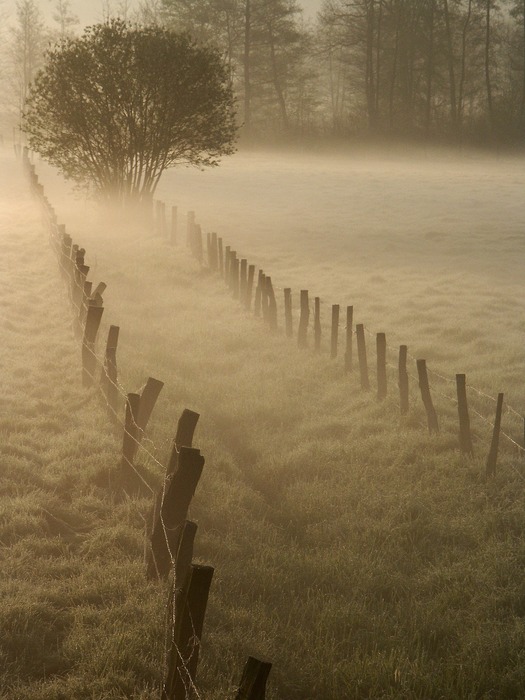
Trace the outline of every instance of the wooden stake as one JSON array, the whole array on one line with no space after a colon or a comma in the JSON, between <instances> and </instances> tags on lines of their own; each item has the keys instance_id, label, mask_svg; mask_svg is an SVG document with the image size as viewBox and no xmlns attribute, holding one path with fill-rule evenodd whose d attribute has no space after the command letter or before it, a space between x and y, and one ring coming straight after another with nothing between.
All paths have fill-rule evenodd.
<instances>
[{"instance_id":1,"label":"wooden stake","mask_svg":"<svg viewBox=\"0 0 525 700\"><path fill-rule=\"evenodd\" d=\"M462 453L472 455L473 453L473 447L470 426L470 422L468 408L466 388L466 374L456 374L456 382L458 406L459 424L459 439L460 449Z\"/></svg>"},{"instance_id":2,"label":"wooden stake","mask_svg":"<svg viewBox=\"0 0 525 700\"><path fill-rule=\"evenodd\" d=\"M140 395L135 393L129 393L126 400L125 421L125 425L123 437L122 456L122 463L129 476L133 473L134 459L136 453L138 436L137 417L140 404Z\"/></svg>"},{"instance_id":3,"label":"wooden stake","mask_svg":"<svg viewBox=\"0 0 525 700\"><path fill-rule=\"evenodd\" d=\"M419 385L423 402L427 415L428 428L430 433L439 432L438 419L433 404L430 392L426 362L423 358L416 361L419 380Z\"/></svg>"},{"instance_id":4,"label":"wooden stake","mask_svg":"<svg viewBox=\"0 0 525 700\"><path fill-rule=\"evenodd\" d=\"M254 310L254 314L257 318L261 315L262 309L262 288L263 290L265 276L262 270L258 270L258 282L256 288L255 295Z\"/></svg>"},{"instance_id":5,"label":"wooden stake","mask_svg":"<svg viewBox=\"0 0 525 700\"><path fill-rule=\"evenodd\" d=\"M270 276L265 276L265 297L267 301L267 321L270 327L273 331L277 330L278 325L277 316L277 309L276 300Z\"/></svg>"},{"instance_id":6,"label":"wooden stake","mask_svg":"<svg viewBox=\"0 0 525 700\"><path fill-rule=\"evenodd\" d=\"M332 314L331 337L331 358L334 359L337 357L338 345L339 315L340 309L339 305L332 305Z\"/></svg>"},{"instance_id":7,"label":"wooden stake","mask_svg":"<svg viewBox=\"0 0 525 700\"><path fill-rule=\"evenodd\" d=\"M298 347L303 348L307 348L307 334L310 312L308 294L308 290L301 290L300 295L300 315L298 331Z\"/></svg>"},{"instance_id":8,"label":"wooden stake","mask_svg":"<svg viewBox=\"0 0 525 700\"><path fill-rule=\"evenodd\" d=\"M241 303L245 306L246 305L247 283L247 259L241 259L240 264L240 290L239 295Z\"/></svg>"},{"instance_id":9,"label":"wooden stake","mask_svg":"<svg viewBox=\"0 0 525 700\"><path fill-rule=\"evenodd\" d=\"M316 353L320 352L321 348L321 337L322 333L320 313L320 297L314 297L314 318L313 322L314 340L314 349Z\"/></svg>"},{"instance_id":10,"label":"wooden stake","mask_svg":"<svg viewBox=\"0 0 525 700\"><path fill-rule=\"evenodd\" d=\"M176 434L173 442L171 455L168 464L166 476L168 477L174 473L177 469L178 463L178 457L182 447L192 447L194 434L200 414L188 409L184 409L178 421Z\"/></svg>"},{"instance_id":11,"label":"wooden stake","mask_svg":"<svg viewBox=\"0 0 525 700\"><path fill-rule=\"evenodd\" d=\"M255 270L255 265L248 265L248 275L246 288L245 307L248 311L250 310L253 291L254 278Z\"/></svg>"},{"instance_id":12,"label":"wooden stake","mask_svg":"<svg viewBox=\"0 0 525 700\"><path fill-rule=\"evenodd\" d=\"M406 345L401 345L399 349L398 374L398 380L400 396L400 415L407 415L409 408L409 378L407 370L407 357L408 349Z\"/></svg>"},{"instance_id":13,"label":"wooden stake","mask_svg":"<svg viewBox=\"0 0 525 700\"><path fill-rule=\"evenodd\" d=\"M271 663L261 661L253 657L249 657L244 668L240 685L234 700L264 700L265 696L267 680L272 666Z\"/></svg>"},{"instance_id":14,"label":"wooden stake","mask_svg":"<svg viewBox=\"0 0 525 700\"><path fill-rule=\"evenodd\" d=\"M198 662L204 620L210 586L214 571L212 567L192 564L187 580L183 589L175 592L175 625L171 636L172 642L167 658L168 666L167 676L161 696L162 700L181 700L196 696L193 690Z\"/></svg>"},{"instance_id":15,"label":"wooden stake","mask_svg":"<svg viewBox=\"0 0 525 700\"><path fill-rule=\"evenodd\" d=\"M504 394L499 392L497 402L495 420L491 444L486 464L486 472L487 476L493 476L496 472L499 442Z\"/></svg>"},{"instance_id":16,"label":"wooden stake","mask_svg":"<svg viewBox=\"0 0 525 700\"><path fill-rule=\"evenodd\" d=\"M353 350L352 345L353 321L353 306L347 306L346 311L346 329L345 337L346 341L345 352L345 372L351 372L353 360L352 353Z\"/></svg>"},{"instance_id":17,"label":"wooden stake","mask_svg":"<svg viewBox=\"0 0 525 700\"><path fill-rule=\"evenodd\" d=\"M387 395L387 382L386 359L386 337L385 333L377 333L376 338L377 373L377 396L378 400L383 400Z\"/></svg>"},{"instance_id":18,"label":"wooden stake","mask_svg":"<svg viewBox=\"0 0 525 700\"><path fill-rule=\"evenodd\" d=\"M230 260L231 262L230 253L231 251L230 246L225 246L224 259L224 270L225 282L229 287L230 277Z\"/></svg>"},{"instance_id":19,"label":"wooden stake","mask_svg":"<svg viewBox=\"0 0 525 700\"><path fill-rule=\"evenodd\" d=\"M366 390L370 390L366 350L366 344L363 324L356 324L356 334L359 366L360 370L360 377L361 389Z\"/></svg>"},{"instance_id":20,"label":"wooden stake","mask_svg":"<svg viewBox=\"0 0 525 700\"><path fill-rule=\"evenodd\" d=\"M224 274L224 261L223 244L223 240L220 236L217 240L218 248L218 253L219 273L223 276Z\"/></svg>"}]
</instances>

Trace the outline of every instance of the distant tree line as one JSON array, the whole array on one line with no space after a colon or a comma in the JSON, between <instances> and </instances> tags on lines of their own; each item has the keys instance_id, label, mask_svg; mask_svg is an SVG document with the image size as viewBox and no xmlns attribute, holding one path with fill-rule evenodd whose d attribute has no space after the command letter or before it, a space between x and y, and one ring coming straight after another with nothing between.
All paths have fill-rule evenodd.
<instances>
[{"instance_id":1,"label":"distant tree line","mask_svg":"<svg viewBox=\"0 0 525 700\"><path fill-rule=\"evenodd\" d=\"M217 47L225 57L232 86L237 97L239 118L245 138L346 136L357 135L414 137L456 141L525 143L525 0L398 0L325 0L316 21L306 22L297 0L144 0L138 12L126 18L189 32L198 43ZM17 0L17 22L11 33L12 65L19 65L18 106L23 105L26 86L39 62L36 55L45 33L35 0ZM73 31L74 25L67 0L57 0L55 16L55 35ZM127 2L113 8L108 0L106 13L128 13Z\"/></svg>"}]
</instances>

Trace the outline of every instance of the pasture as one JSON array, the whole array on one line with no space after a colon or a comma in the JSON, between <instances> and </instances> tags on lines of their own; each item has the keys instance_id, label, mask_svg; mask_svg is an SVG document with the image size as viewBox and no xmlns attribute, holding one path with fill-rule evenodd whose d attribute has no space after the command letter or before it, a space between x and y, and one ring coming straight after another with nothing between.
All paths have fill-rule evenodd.
<instances>
[{"instance_id":1,"label":"pasture","mask_svg":"<svg viewBox=\"0 0 525 700\"><path fill-rule=\"evenodd\" d=\"M47 193L71 235L86 248L92 278L106 282L104 325L120 325L119 366L121 384L137 390L151 374L165 382L149 434L161 462L166 459L178 415L184 406L202 413L195 442L207 460L190 515L199 525L196 559L216 566L204 632L198 691L208 699L230 697L246 653L266 658L274 663L267 697L277 700L331 700L371 698L520 698L525 692L524 642L525 496L524 459L510 442L502 441L497 475L487 481L484 470L491 426L473 414L474 458L462 457L457 446L457 412L449 379L461 371L478 391L468 396L479 414L491 421L495 404L487 396L503 391L511 407L524 411L524 300L521 287L524 265L525 171L519 159L437 153L402 154L392 151L385 154L296 154L240 153L212 172L176 171L164 177L157 195L183 212L193 209L205 231L213 230L271 275L276 288L293 287L296 314L300 288L320 297L326 323L330 303L353 304L355 319L373 332L386 331L392 364L400 342L442 376L432 378L442 432L429 437L417 388L412 380L410 413L400 420L393 374L383 403L360 390L355 374L344 376L341 359L329 360L327 324L320 357L266 328L231 299L221 280L196 264L185 247L182 215L178 247L171 247L133 220L97 210L92 203L70 192L52 172L38 164ZM71 509L96 510L70 548L93 563L78 585L105 589L103 543L109 550L112 587L90 614L73 591L60 608L65 621L55 670L46 672L36 651L38 672L33 678L14 657L5 676L5 698L91 698L90 681L96 674L100 697L154 697L162 660L162 638L155 635L165 602L162 592L139 582L141 520L148 506L140 499L104 508L101 487L111 486L113 459L109 439L95 417L100 409L93 396L76 430L89 437L84 453L108 444L99 468L83 473L77 490L62 476L52 494ZM37 538L59 537L36 522L14 531L3 556L6 567ZM85 642L100 623L99 607L116 612L116 635L106 623L106 663ZM503 428L515 441L523 440L523 423L506 411ZM32 479L35 463L20 482L14 466L3 469L19 490ZM56 348L56 334L42 331L37 347ZM40 381L52 388L58 382L53 372L43 372ZM37 495L45 503L50 475ZM143 456L145 467L157 474L158 466ZM79 467L68 462L73 483Z\"/></svg>"}]
</instances>

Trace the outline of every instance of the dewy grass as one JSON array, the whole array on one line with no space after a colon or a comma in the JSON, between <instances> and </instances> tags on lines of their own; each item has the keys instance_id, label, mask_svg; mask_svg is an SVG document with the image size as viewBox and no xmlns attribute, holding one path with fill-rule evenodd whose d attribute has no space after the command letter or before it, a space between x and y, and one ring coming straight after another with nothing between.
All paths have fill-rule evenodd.
<instances>
[{"instance_id":1,"label":"dewy grass","mask_svg":"<svg viewBox=\"0 0 525 700\"><path fill-rule=\"evenodd\" d=\"M107 282L101 345L109 323L121 326L118 361L121 384L129 391L140 389L149 374L166 382L148 430L160 461L166 461L180 411L186 406L202 414L194 439L207 461L189 516L198 523L194 560L216 566L204 629L198 687L207 700L232 696L248 653L274 661L267 697L277 700L520 698L525 694L523 581L525 564L524 472L512 446L502 439L497 477L486 481L483 466L490 441L490 427L471 413L475 452L473 459L459 454L454 384L430 375L442 432L429 437L416 381L412 375L409 415L399 417L395 370L389 369L388 399L378 404L374 391L374 337L367 335L372 391L361 393L356 370L345 378L341 360L329 361L326 305L322 356L300 351L281 334L271 335L253 317L240 311L218 278L198 269L182 245L173 249L132 224L118 231L116 221L97 219L88 203L59 198L61 185L47 173L45 187L74 240L86 248L91 280ZM521 208L504 222L487 200L495 181L509 196L522 175L493 164L481 181L476 164L450 164L436 172L423 164L354 165L349 175L340 163L326 164L321 179L300 172L304 161L291 161L286 167L259 154L212 176L204 198L197 175L176 175L180 199L228 238L254 262L263 261L276 286L306 287L331 303L354 303L356 321L387 333L388 361L395 366L400 341L446 378L459 371L488 395L503 390L518 408L523 404L522 299L517 290L523 238L516 236ZM150 499L125 498L116 486L119 444L110 435L103 408L80 387L79 352L68 328L67 303L51 256L46 253L44 281L33 267L23 270L39 291L21 316L10 292L10 339L3 351L11 364L7 389L11 407L0 428L10 435L2 474L4 529L2 622L25 630L32 622L48 641L38 648L36 633L3 645L2 689L6 700L23 699L157 697L162 672L165 588L145 582L140 543ZM264 220L254 217L257 202L236 200L234 184L258 174L268 187ZM319 184L331 210L320 211L320 193L312 193L310 221L282 184L292 175L300 185ZM5 243L20 264L33 265L34 237ZM492 421L494 403L470 390L470 405ZM481 216L468 226L462 205L475 199ZM28 328L38 326L45 298L47 329L27 338ZM142 453L138 459L160 481L160 468ZM522 431L506 413L505 429ZM394 208L387 219L380 195ZM29 371L39 368L38 390ZM431 192L439 184L443 207ZM252 178L248 193L261 192Z\"/></svg>"}]
</instances>

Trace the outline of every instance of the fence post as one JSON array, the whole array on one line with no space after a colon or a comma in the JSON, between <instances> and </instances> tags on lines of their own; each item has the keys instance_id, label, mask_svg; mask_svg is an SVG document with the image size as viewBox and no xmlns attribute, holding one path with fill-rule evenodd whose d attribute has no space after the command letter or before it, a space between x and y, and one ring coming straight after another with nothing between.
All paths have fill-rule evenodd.
<instances>
[{"instance_id":1,"label":"fence post","mask_svg":"<svg viewBox=\"0 0 525 700\"><path fill-rule=\"evenodd\" d=\"M248 273L246 289L245 306L246 310L250 310L251 306L251 302L253 291L254 278L255 270L255 265L248 265Z\"/></svg>"},{"instance_id":2,"label":"fence post","mask_svg":"<svg viewBox=\"0 0 525 700\"><path fill-rule=\"evenodd\" d=\"M199 450L187 447L181 447L176 471L166 481L164 495L160 508L159 517L153 527L151 538L151 550L152 556L146 573L149 578L167 578L171 568L173 553L177 551L184 522L187 518L188 508L202 473L204 462Z\"/></svg>"},{"instance_id":3,"label":"fence post","mask_svg":"<svg viewBox=\"0 0 525 700\"><path fill-rule=\"evenodd\" d=\"M232 290L234 299L239 299L240 295L239 265L239 258L238 260L235 250L233 254L232 265Z\"/></svg>"},{"instance_id":4,"label":"fence post","mask_svg":"<svg viewBox=\"0 0 525 700\"><path fill-rule=\"evenodd\" d=\"M82 329L84 327L86 318L88 305L92 292L92 281L84 281L83 287L82 300L80 306L79 312L78 319L79 328Z\"/></svg>"},{"instance_id":5,"label":"fence post","mask_svg":"<svg viewBox=\"0 0 525 700\"><path fill-rule=\"evenodd\" d=\"M118 417L118 407L119 403L118 398L117 371L116 352L118 344L119 332L120 330L118 326L111 325L108 332L103 369L101 376L101 385L104 396L108 405L108 412L112 421L115 422Z\"/></svg>"},{"instance_id":6,"label":"fence post","mask_svg":"<svg viewBox=\"0 0 525 700\"><path fill-rule=\"evenodd\" d=\"M491 444L486 464L486 472L487 476L493 476L496 472L499 443L499 439L501 427L501 422L504 394L499 392L497 402L495 420Z\"/></svg>"},{"instance_id":7,"label":"fence post","mask_svg":"<svg viewBox=\"0 0 525 700\"><path fill-rule=\"evenodd\" d=\"M424 406L426 410L428 427L430 433L439 432L438 419L433 404L430 392L427 369L426 364L426 360L422 359L416 361L419 380L419 385Z\"/></svg>"},{"instance_id":8,"label":"fence post","mask_svg":"<svg viewBox=\"0 0 525 700\"><path fill-rule=\"evenodd\" d=\"M277 307L275 295L272 284L271 277L266 275L265 282L265 295L267 302L267 312L268 316L267 320L269 325L272 330L276 331L278 326L277 315Z\"/></svg>"},{"instance_id":9,"label":"fence post","mask_svg":"<svg viewBox=\"0 0 525 700\"><path fill-rule=\"evenodd\" d=\"M361 389L366 390L370 390L366 350L366 345L364 331L364 324L356 324L356 334L358 357L360 372L360 377Z\"/></svg>"},{"instance_id":10,"label":"fence post","mask_svg":"<svg viewBox=\"0 0 525 700\"><path fill-rule=\"evenodd\" d=\"M241 303L245 306L246 305L247 283L247 259L241 259L240 264L240 291L239 295Z\"/></svg>"},{"instance_id":11,"label":"fence post","mask_svg":"<svg viewBox=\"0 0 525 700\"><path fill-rule=\"evenodd\" d=\"M179 591L174 591L175 599L173 604L175 609L175 620L171 637L172 643L168 655L168 670L162 693L162 700L183 700L187 698L197 697L195 690L195 679L198 662L204 619L211 583L214 571L213 567L192 564L183 589Z\"/></svg>"},{"instance_id":12,"label":"fence post","mask_svg":"<svg viewBox=\"0 0 525 700\"><path fill-rule=\"evenodd\" d=\"M261 276L261 288L260 292L261 302L261 311L264 322L268 322L268 308L269 310L268 302L268 298L266 288L266 275L263 273Z\"/></svg>"},{"instance_id":13,"label":"fence post","mask_svg":"<svg viewBox=\"0 0 525 700\"><path fill-rule=\"evenodd\" d=\"M138 429L137 441L140 443L159 395L165 383L149 376L140 396L140 402L138 412L136 419L136 425ZM138 443L135 448L138 449Z\"/></svg>"},{"instance_id":14,"label":"fence post","mask_svg":"<svg viewBox=\"0 0 525 700\"><path fill-rule=\"evenodd\" d=\"M300 295L300 315L298 331L298 347L303 348L307 348L307 334L310 312L308 294L308 290L301 290Z\"/></svg>"},{"instance_id":15,"label":"fence post","mask_svg":"<svg viewBox=\"0 0 525 700\"><path fill-rule=\"evenodd\" d=\"M95 354L95 343L103 312L103 307L89 305L87 310L86 321L82 345L82 380L85 387L93 386L97 363L97 358Z\"/></svg>"},{"instance_id":16,"label":"fence post","mask_svg":"<svg viewBox=\"0 0 525 700\"><path fill-rule=\"evenodd\" d=\"M468 408L466 388L466 374L456 374L456 382L459 422L459 440L461 453L473 455L473 449Z\"/></svg>"},{"instance_id":17,"label":"fence post","mask_svg":"<svg viewBox=\"0 0 525 700\"><path fill-rule=\"evenodd\" d=\"M293 331L292 308L292 303L291 288L284 288L284 303L285 323L286 337L293 337Z\"/></svg>"},{"instance_id":18,"label":"fence post","mask_svg":"<svg viewBox=\"0 0 525 700\"><path fill-rule=\"evenodd\" d=\"M253 657L249 657L244 668L239 688L234 700L264 700L265 696L266 686L267 681L272 665L271 663L261 661Z\"/></svg>"},{"instance_id":19,"label":"fence post","mask_svg":"<svg viewBox=\"0 0 525 700\"><path fill-rule=\"evenodd\" d=\"M218 263L218 248L217 233L212 231L211 236L210 246L211 250L211 267L212 271L216 272L219 266Z\"/></svg>"},{"instance_id":20,"label":"fence post","mask_svg":"<svg viewBox=\"0 0 525 700\"><path fill-rule=\"evenodd\" d=\"M203 262L203 243L202 230L200 224L194 224L193 228L194 232L195 248L195 256L198 261L202 266Z\"/></svg>"},{"instance_id":21,"label":"fence post","mask_svg":"<svg viewBox=\"0 0 525 700\"><path fill-rule=\"evenodd\" d=\"M176 471L178 463L178 457L182 447L192 447L194 434L200 414L188 409L184 409L178 421L176 434L173 443L172 450L168 464L166 476L170 476Z\"/></svg>"},{"instance_id":22,"label":"fence post","mask_svg":"<svg viewBox=\"0 0 525 700\"><path fill-rule=\"evenodd\" d=\"M339 305L332 305L332 314L331 337L331 358L334 359L337 357L338 343L339 317L339 313L340 309Z\"/></svg>"},{"instance_id":23,"label":"fence post","mask_svg":"<svg viewBox=\"0 0 525 700\"><path fill-rule=\"evenodd\" d=\"M229 286L230 280L230 254L231 250L230 246L225 246L224 259L224 276L227 286Z\"/></svg>"},{"instance_id":24,"label":"fence post","mask_svg":"<svg viewBox=\"0 0 525 700\"><path fill-rule=\"evenodd\" d=\"M171 206L171 220L170 237L170 241L171 245L177 245L178 221L178 211L177 206Z\"/></svg>"},{"instance_id":25,"label":"fence post","mask_svg":"<svg viewBox=\"0 0 525 700\"><path fill-rule=\"evenodd\" d=\"M398 374L398 381L400 396L400 415L407 415L409 408L409 378L407 370L407 361L408 347L405 345L401 345L399 349Z\"/></svg>"},{"instance_id":26,"label":"fence post","mask_svg":"<svg viewBox=\"0 0 525 700\"><path fill-rule=\"evenodd\" d=\"M320 297L314 297L314 323L313 321L314 328L314 348L316 352L320 352L321 346L321 332L322 334L320 315Z\"/></svg>"},{"instance_id":27,"label":"fence post","mask_svg":"<svg viewBox=\"0 0 525 700\"><path fill-rule=\"evenodd\" d=\"M387 395L387 382L386 359L386 337L385 333L377 333L376 338L377 371L377 396L378 400L383 400Z\"/></svg>"},{"instance_id":28,"label":"fence post","mask_svg":"<svg viewBox=\"0 0 525 700\"><path fill-rule=\"evenodd\" d=\"M345 372L351 372L352 370L353 357L352 356L352 344L353 322L353 306L347 306L346 311L346 330L345 365Z\"/></svg>"},{"instance_id":29,"label":"fence post","mask_svg":"<svg viewBox=\"0 0 525 700\"><path fill-rule=\"evenodd\" d=\"M262 309L261 306L261 294L262 286L264 278L264 272L259 268L258 275L258 280L255 291L254 310L254 315L258 318L261 314Z\"/></svg>"}]
</instances>

